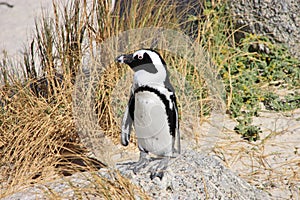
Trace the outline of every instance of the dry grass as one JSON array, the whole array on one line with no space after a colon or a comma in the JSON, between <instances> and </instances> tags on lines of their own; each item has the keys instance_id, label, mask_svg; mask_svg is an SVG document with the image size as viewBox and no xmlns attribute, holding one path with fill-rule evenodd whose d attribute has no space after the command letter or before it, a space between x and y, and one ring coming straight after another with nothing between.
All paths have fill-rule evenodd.
<instances>
[{"instance_id":1,"label":"dry grass","mask_svg":"<svg viewBox=\"0 0 300 200\"><path fill-rule=\"evenodd\" d=\"M72 100L76 75L81 74L82 58L84 53L93 51L93 44L99 45L109 38L129 29L148 27L162 27L177 30L183 27L193 30L187 22L197 21L198 28L194 37L196 43L202 45L211 54L213 62L218 64L215 75L226 62L230 63L230 59L239 55L232 55L230 51L226 51L229 42L234 47L233 31L225 25L230 26L231 21L224 15L217 15L223 11L214 8L221 7L222 1L217 1L208 6L207 2L200 6L207 9L201 15L194 18L183 18L185 10L176 14L175 7L162 2L158 8L154 0L146 1L147 5L142 6L140 1L133 1L130 13L119 16L120 7L116 7L114 14L109 13L109 5L102 1L74 1L66 6L54 1L54 19L46 16L36 22L36 35L31 44L24 55L24 60L16 64L7 60L1 61L1 81L3 85L0 90L1 95L0 126L0 198L15 192L20 186L24 186L34 183L43 183L57 178L64 174L72 174L79 171L92 171L104 165L91 160L86 155L87 150L80 141L73 113L74 106ZM206 121L213 107L215 99L210 96L208 87L209 83L204 75L184 59L165 51L160 50L162 55L170 66L171 79L177 90L182 129L196 140L199 139L199 124ZM92 84L88 90L97 91L95 95L97 119L105 136L115 143L119 143L120 121L124 108L127 102L132 73L116 64L112 64L103 71L94 89ZM257 146L242 140L235 141L223 140L214 148L218 155L227 154L223 159L225 164L232 167L237 162L247 160L243 165L255 168L251 173L239 174L250 182L268 171L272 180L291 175L282 173L277 169L269 169L263 160L269 155L264 154L263 145ZM106 199L117 199L126 194L128 199L133 199L136 192L145 199L148 197L127 179L117 174L113 181L95 175L84 189L73 185L73 189L78 192L78 197L82 198L82 191ZM17 77L7 69L11 66L21 66L25 72ZM60 198L60 194L47 191L49 198ZM231 103L232 94L228 94L227 102L228 108ZM287 161L284 165L288 167L295 164ZM290 179L300 180L296 175Z\"/></svg>"},{"instance_id":2,"label":"dry grass","mask_svg":"<svg viewBox=\"0 0 300 200\"><path fill-rule=\"evenodd\" d=\"M1 114L0 118L1 128L0 152L1 158L0 162L1 172L1 189L0 198L8 195L29 184L46 182L54 179L63 174L70 174L80 171L90 171L95 169L95 165L85 154L86 150L82 145L78 136L72 111L72 102L73 86L76 76L80 70L82 53L93 47L85 45L93 42L100 43L123 30L151 26L162 26L175 29L179 28L178 19L174 17L175 7L163 3L154 13L150 14L155 5L153 1L148 1L149 6L140 6L138 1L133 3L130 16L125 15L127 21L109 13L109 7L104 1L95 1L87 3L86 1L76 1L65 6L53 1L54 13L54 18L49 18L45 16L40 20L36 20L36 35L29 47L24 54L24 60L17 64L25 69L22 74L16 78L9 70L13 64L7 59L2 61L1 66L2 71L1 81L5 84L1 88ZM119 141L119 116L115 116L111 103L112 97L112 91L121 77L126 73L127 69L121 69L116 65L111 65L101 78L99 82L97 100L97 110L101 127L105 134L115 142ZM128 198L133 198L135 192L139 190L126 179L119 176L115 181L110 181L104 178L95 178L92 185L86 188L86 192L99 195L105 198L111 198L124 197L124 190L128 191ZM49 194L49 198L58 198L60 194L54 194L52 190ZM126 96L119 103L124 104ZM135 9L138 7L143 7L143 9ZM116 8L116 13L121 8ZM79 159L81 164L76 163Z\"/></svg>"},{"instance_id":3,"label":"dry grass","mask_svg":"<svg viewBox=\"0 0 300 200\"><path fill-rule=\"evenodd\" d=\"M240 139L236 138L230 140L230 142L222 140L215 146L214 153L221 157L227 167L233 170L237 174L251 184L269 193L275 199L279 198L288 199L297 199L299 194L299 163L300 161L297 154L290 153L288 152L293 146L292 142L282 143L272 140L269 141L265 144L260 143L256 144L250 144Z\"/></svg>"},{"instance_id":4,"label":"dry grass","mask_svg":"<svg viewBox=\"0 0 300 200\"><path fill-rule=\"evenodd\" d=\"M93 11L87 11L86 1L77 1L66 6L53 2L54 12L54 19L45 16L40 20L36 20L36 35L29 48L24 55L24 61L17 64L24 69L22 76L16 77L10 71L12 64L8 59L3 60L1 64L2 73L1 80L4 84L1 88L0 147L0 168L1 191L0 198L17 191L19 187L51 180L58 176L81 171L94 170L97 164L103 167L102 163L96 163L85 155L86 150L79 142L72 111L72 96L75 77L81 65L81 57L83 37L91 18L91 14L99 13L99 9L105 9L103 13L107 13L107 5L101 1L93 3ZM106 196L123 195L121 188L124 183L131 193L134 187L125 178L120 178L113 182L105 179L98 178L98 182L102 181L98 195ZM105 34L109 31L102 30L101 32ZM100 37L110 37L107 34Z\"/></svg>"},{"instance_id":5,"label":"dry grass","mask_svg":"<svg viewBox=\"0 0 300 200\"><path fill-rule=\"evenodd\" d=\"M300 167L299 150L299 135L297 135L297 130L299 130L299 125L295 119L299 115L300 109L294 111L285 113L276 113L264 112L260 113L260 116L255 118L255 124L262 124L261 126L263 130L262 138L263 139L254 143L250 143L242 139L231 130L235 123L233 120L227 119L224 124L228 129L223 131L224 135L220 137L213 149L212 154L216 155L223 161L226 166L251 184L269 193L275 199L297 199L299 195L299 171Z\"/></svg>"}]
</instances>

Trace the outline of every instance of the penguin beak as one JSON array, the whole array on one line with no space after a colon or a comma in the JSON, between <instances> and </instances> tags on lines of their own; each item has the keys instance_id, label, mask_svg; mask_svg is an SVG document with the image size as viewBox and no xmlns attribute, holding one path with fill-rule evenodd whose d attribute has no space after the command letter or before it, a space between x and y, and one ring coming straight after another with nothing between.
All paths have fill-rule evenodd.
<instances>
[{"instance_id":1,"label":"penguin beak","mask_svg":"<svg viewBox=\"0 0 300 200\"><path fill-rule=\"evenodd\" d=\"M130 54L126 55L122 55L116 58L116 62L122 63L129 64L133 61L133 54Z\"/></svg>"}]
</instances>

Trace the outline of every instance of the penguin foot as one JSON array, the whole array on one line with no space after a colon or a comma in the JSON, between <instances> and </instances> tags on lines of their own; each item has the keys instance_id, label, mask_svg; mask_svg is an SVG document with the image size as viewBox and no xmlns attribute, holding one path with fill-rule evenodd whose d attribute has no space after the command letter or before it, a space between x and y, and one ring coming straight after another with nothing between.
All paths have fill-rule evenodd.
<instances>
[{"instance_id":1,"label":"penguin foot","mask_svg":"<svg viewBox=\"0 0 300 200\"><path fill-rule=\"evenodd\" d=\"M137 174L141 169L146 167L149 163L149 158L147 158L147 155L149 155L145 152L141 151L140 153L140 157L138 162L134 163L133 165L128 168L133 171L134 174Z\"/></svg>"},{"instance_id":2,"label":"penguin foot","mask_svg":"<svg viewBox=\"0 0 300 200\"><path fill-rule=\"evenodd\" d=\"M153 167L149 170L151 174L150 175L150 179L152 180L156 177L158 177L161 181L164 175L164 171L167 169L169 160L171 158L167 157L166 157L162 159L157 166L158 167Z\"/></svg>"}]
</instances>

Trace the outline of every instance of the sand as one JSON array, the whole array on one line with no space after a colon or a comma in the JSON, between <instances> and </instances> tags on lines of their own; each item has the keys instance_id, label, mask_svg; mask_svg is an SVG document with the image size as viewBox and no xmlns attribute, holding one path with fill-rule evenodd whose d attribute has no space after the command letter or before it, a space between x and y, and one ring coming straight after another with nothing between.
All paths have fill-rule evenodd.
<instances>
[{"instance_id":1,"label":"sand","mask_svg":"<svg viewBox=\"0 0 300 200\"><path fill-rule=\"evenodd\" d=\"M29 45L34 32L33 32L35 25L35 19L40 16L44 12L49 11L51 14L52 4L52 0L6 0L4 1L0 0L0 2L6 2L14 7L9 7L6 5L0 3L0 25L1 29L0 34L0 59L3 55L3 51L6 50L9 57L17 57L21 56L23 51L24 47Z\"/></svg>"}]
</instances>

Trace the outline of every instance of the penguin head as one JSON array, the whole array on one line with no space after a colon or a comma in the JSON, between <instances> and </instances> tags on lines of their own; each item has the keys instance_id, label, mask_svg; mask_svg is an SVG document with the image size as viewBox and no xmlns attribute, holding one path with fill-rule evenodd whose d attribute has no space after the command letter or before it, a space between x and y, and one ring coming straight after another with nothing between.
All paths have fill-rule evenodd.
<instances>
[{"instance_id":1,"label":"penguin head","mask_svg":"<svg viewBox=\"0 0 300 200\"><path fill-rule=\"evenodd\" d=\"M159 68L163 68L165 69L166 64L165 62L157 51L150 49L142 49L130 54L125 54L120 56L115 60L120 63L124 63L130 66L131 69L136 72L140 70L144 70L151 73L155 73L158 72Z\"/></svg>"}]
</instances>

